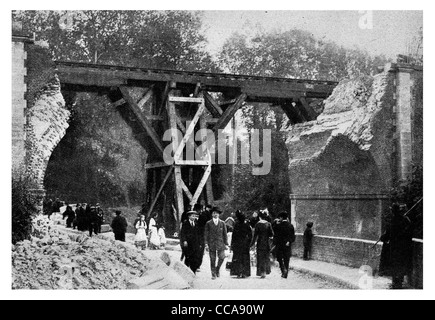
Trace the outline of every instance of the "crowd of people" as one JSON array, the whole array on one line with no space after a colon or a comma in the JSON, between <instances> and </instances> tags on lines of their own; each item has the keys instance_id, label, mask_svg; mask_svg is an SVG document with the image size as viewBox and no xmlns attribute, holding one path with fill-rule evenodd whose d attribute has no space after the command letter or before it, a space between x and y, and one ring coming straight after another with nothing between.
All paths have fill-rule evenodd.
<instances>
[{"instance_id":1,"label":"crowd of people","mask_svg":"<svg viewBox=\"0 0 435 320\"><path fill-rule=\"evenodd\" d=\"M220 219L222 212L217 207L196 205L193 210L185 212L181 217L180 242L182 250L182 259L189 268L195 273L199 270L202 264L205 250L208 250L211 266L211 278L215 279L220 277L220 272L226 256L226 250L230 249L232 258L227 264L230 271L230 275L239 278L246 278L251 276L251 256L256 255L256 275L263 279L271 272L271 256L278 261L283 279L288 277L290 259L292 254L292 244L295 240L295 228L290 222L290 218L288 212L281 212L274 221L267 209L259 212L254 212L250 218L239 210L224 221ZM307 231L307 247L311 245L312 236ZM307 248L307 252L311 251Z\"/></svg>"},{"instance_id":2,"label":"crowd of people","mask_svg":"<svg viewBox=\"0 0 435 320\"><path fill-rule=\"evenodd\" d=\"M239 210L232 214L224 221L220 219L222 212L219 208L208 205L204 206L197 204L193 209L182 214L179 239L182 251L181 259L195 274L200 268L207 249L210 258L212 279L220 278L220 272L226 257L226 251L230 250L231 261L227 261L227 267L230 271L230 275L239 278L246 278L251 276L251 258L255 259L257 269L256 275L263 279L271 272L271 258L278 261L283 279L288 277L290 259L292 255L292 244L295 240L295 229L291 223L289 214L283 210L274 221L267 209L255 212L249 217ZM394 203L392 209L392 221L387 227L386 232L380 239L384 244L381 258L380 275L392 276L394 289L402 288L404 278L411 271L412 243L412 217L408 213L404 214L405 209ZM75 205L70 205L56 198L55 202L50 199L44 202L44 213L49 216L62 211L62 216L66 223L66 227L83 231L88 231L90 236L101 233L101 227L104 222L104 213L99 204L79 203ZM157 213L153 213L148 220L141 210L133 224L136 231L134 240L136 247L142 250L147 248L154 249L164 248L166 244L165 227L157 222ZM128 225L127 219L123 217L120 210L115 210L116 216L110 224L116 240L125 241ZM303 236L304 260L310 260L313 246L313 222L308 222Z\"/></svg>"},{"instance_id":3,"label":"crowd of people","mask_svg":"<svg viewBox=\"0 0 435 320\"><path fill-rule=\"evenodd\" d=\"M63 207L62 219L66 220L66 227L79 230L80 231L89 231L89 236L92 237L92 235L101 233L101 227L104 223L104 213L99 203L92 205L88 203L78 203L74 206L59 200L59 198L56 198L55 202L50 199L44 203L44 213L50 218L52 214L61 213Z\"/></svg>"}]
</instances>

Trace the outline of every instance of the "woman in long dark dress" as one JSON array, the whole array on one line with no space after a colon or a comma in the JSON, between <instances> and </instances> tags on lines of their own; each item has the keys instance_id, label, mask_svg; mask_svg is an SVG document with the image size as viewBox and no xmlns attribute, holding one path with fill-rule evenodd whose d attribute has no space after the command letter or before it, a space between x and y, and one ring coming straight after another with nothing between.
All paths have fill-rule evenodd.
<instances>
[{"instance_id":1,"label":"woman in long dark dress","mask_svg":"<svg viewBox=\"0 0 435 320\"><path fill-rule=\"evenodd\" d=\"M261 220L256 224L252 244L253 245L257 242L257 276L260 276L263 280L266 276L266 275L271 273L270 258L270 240L274 235L273 230L271 224L267 220L267 214L262 212L259 216Z\"/></svg>"},{"instance_id":2,"label":"woman in long dark dress","mask_svg":"<svg viewBox=\"0 0 435 320\"><path fill-rule=\"evenodd\" d=\"M233 231L232 239L231 248L233 252L233 258L231 266L230 275L232 276L236 276L239 278L243 278L250 277L251 273L250 260L250 246L252 239L252 230L245 216L241 211L236 211L236 220Z\"/></svg>"}]
</instances>

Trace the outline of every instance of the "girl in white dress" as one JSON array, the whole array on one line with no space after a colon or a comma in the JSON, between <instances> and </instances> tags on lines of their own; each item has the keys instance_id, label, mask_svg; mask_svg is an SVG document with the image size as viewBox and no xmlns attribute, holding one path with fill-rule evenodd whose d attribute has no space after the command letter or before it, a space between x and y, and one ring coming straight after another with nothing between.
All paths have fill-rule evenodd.
<instances>
[{"instance_id":1,"label":"girl in white dress","mask_svg":"<svg viewBox=\"0 0 435 320\"><path fill-rule=\"evenodd\" d=\"M147 226L145 219L145 215L141 215L139 220L137 221L135 226L136 230L135 243L136 247L141 249L143 250L147 247L148 241L146 232Z\"/></svg>"},{"instance_id":2,"label":"girl in white dress","mask_svg":"<svg viewBox=\"0 0 435 320\"><path fill-rule=\"evenodd\" d=\"M158 229L158 233L159 235L161 248L165 248L167 242L165 232L164 230L166 229L162 226L161 225Z\"/></svg>"},{"instance_id":3,"label":"girl in white dress","mask_svg":"<svg viewBox=\"0 0 435 320\"><path fill-rule=\"evenodd\" d=\"M154 213L151 218L149 222L149 226L150 248L153 249L159 249L160 247L160 238L158 232L156 220L157 215L158 214Z\"/></svg>"}]
</instances>

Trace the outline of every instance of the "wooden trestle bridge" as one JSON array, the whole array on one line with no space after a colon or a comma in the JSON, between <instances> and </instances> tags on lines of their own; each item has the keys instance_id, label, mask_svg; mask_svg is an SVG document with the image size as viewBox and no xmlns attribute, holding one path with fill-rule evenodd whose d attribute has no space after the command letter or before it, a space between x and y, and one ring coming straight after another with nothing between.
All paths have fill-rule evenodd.
<instances>
[{"instance_id":1,"label":"wooden trestle bridge","mask_svg":"<svg viewBox=\"0 0 435 320\"><path fill-rule=\"evenodd\" d=\"M184 159L183 150L186 140L199 129L210 129L215 132L226 127L240 107L245 103L263 102L282 108L292 124L315 120L317 115L308 102L312 99L326 99L331 93L338 83L329 81L319 81L213 73L151 69L57 61L56 66L63 93L74 92L97 92L107 95L133 130L137 139L149 154L148 163L145 168L153 171L147 193L147 209L149 215L156 207L158 202L164 203L161 209L165 211L177 212L174 219L179 220L181 214L188 207L184 204L195 205L200 198L210 203L214 202L211 178L212 163L208 160L194 161ZM163 134L169 129L176 129L182 132L184 136L174 156L175 160L173 165L166 164L163 160L163 154L166 146L163 141ZM144 93L139 99L130 92L133 87L144 88ZM172 139L177 142L180 138L174 133ZM218 100L214 93L220 93Z\"/></svg>"}]
</instances>

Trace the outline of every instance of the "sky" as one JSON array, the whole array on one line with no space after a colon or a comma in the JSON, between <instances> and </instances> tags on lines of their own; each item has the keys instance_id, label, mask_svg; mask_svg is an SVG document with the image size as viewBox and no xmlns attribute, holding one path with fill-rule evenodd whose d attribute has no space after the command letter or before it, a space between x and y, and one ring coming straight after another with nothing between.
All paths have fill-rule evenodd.
<instances>
[{"instance_id":1,"label":"sky","mask_svg":"<svg viewBox=\"0 0 435 320\"><path fill-rule=\"evenodd\" d=\"M406 52L406 47L409 42L418 32L423 25L423 11L373 11L369 13L365 11L287 11L282 10L266 11L237 11L221 10L219 11L204 11L204 30L209 42L209 49L212 53L216 53L231 34L237 31L251 29L258 24L267 31L278 29L284 31L296 28L311 32L317 39L330 40L349 48L359 47L364 49L373 55L384 55L388 58L395 58L397 54Z\"/></svg>"}]
</instances>

